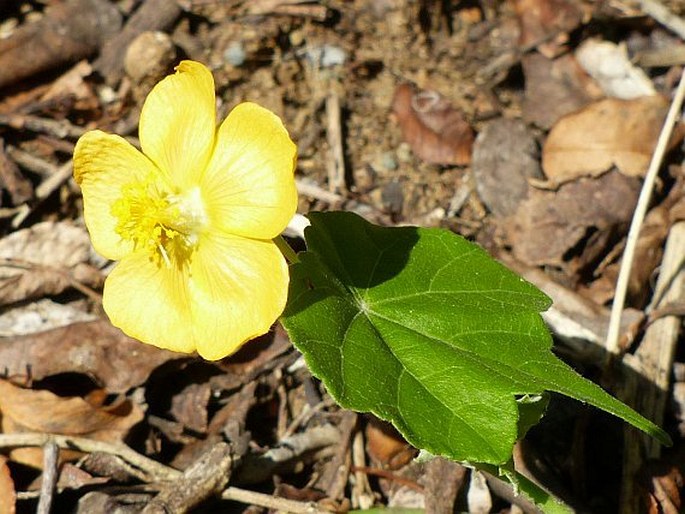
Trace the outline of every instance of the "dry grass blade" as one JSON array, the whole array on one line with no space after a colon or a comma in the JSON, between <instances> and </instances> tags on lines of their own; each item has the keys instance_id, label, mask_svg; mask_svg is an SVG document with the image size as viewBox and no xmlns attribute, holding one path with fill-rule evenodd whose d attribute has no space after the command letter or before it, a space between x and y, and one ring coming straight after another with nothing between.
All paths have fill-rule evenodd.
<instances>
[{"instance_id":1,"label":"dry grass blade","mask_svg":"<svg viewBox=\"0 0 685 514\"><path fill-rule=\"evenodd\" d=\"M644 221L658 172L660 168L676 121L680 113L685 95L685 70L684 70L673 99L646 175L631 224L622 261L613 302L606 346L609 356L619 354L620 322L626 296L630 274L634 257L640 229Z\"/></svg>"}]
</instances>

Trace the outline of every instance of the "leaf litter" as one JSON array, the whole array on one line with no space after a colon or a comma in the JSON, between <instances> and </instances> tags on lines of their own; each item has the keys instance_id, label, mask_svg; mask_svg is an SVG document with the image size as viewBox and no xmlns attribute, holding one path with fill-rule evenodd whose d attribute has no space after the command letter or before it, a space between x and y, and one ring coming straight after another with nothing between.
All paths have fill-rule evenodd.
<instances>
[{"instance_id":1,"label":"leaf litter","mask_svg":"<svg viewBox=\"0 0 685 514\"><path fill-rule=\"evenodd\" d=\"M335 205L383 223L427 223L451 229L477 241L495 254L505 254L588 302L591 311L603 313L611 298L627 225L682 60L658 62L665 30L647 16L635 18L611 7L564 0L528 0L463 6L454 2L266 2L184 2L183 11L176 3L152 0L116 4L107 0L70 0L45 10L43 2L19 2L0 17L0 34L20 54L4 52L2 81L11 81L0 90L1 266L0 364L5 371L2 438L27 429L40 432L62 430L129 446L161 463L185 469L220 442L230 441L244 461L235 477L253 477L261 490L345 511L370 499L378 505L433 506L440 503L432 495L452 485L454 493L440 509L466 509L470 477L466 468L441 466L440 487L406 488L405 481L422 484L427 470L411 461L412 448L398 439L379 455L373 421L362 415L351 424L308 372L280 329L216 366L143 346L115 331L103 317L97 296L108 268L92 251L79 219L79 195L60 168L67 165L77 134L94 126L134 138L141 100L150 84L171 70L174 56L184 55L209 63L219 86L219 110L223 113L240 100L255 100L280 114L299 146L298 180L310 185L300 199L299 212L328 209L329 124L323 103L334 87L339 95L347 186ZM628 512L615 486L620 476L606 462L620 462L623 452L608 435L616 430L604 420L554 399L545 426L559 436L552 442L534 428L525 439L524 454L543 456L548 468L536 477L553 489L561 477L580 477L565 490L580 509ZM69 463L64 451L54 503L61 509L82 512L120 507L146 476L117 456L96 453ZM653 275L671 226L682 219L678 132L672 141L672 150L641 239L631 295L633 311L640 314L652 295ZM259 475L250 463L281 448L291 435L314 438L315 429L328 423L341 430L327 450L308 448ZM27 491L41 471L26 474L7 448L0 470L0 503L4 509L34 509L38 496L16 500L12 490ZM665 508L682 508L676 472L660 485L657 472L648 471L642 491L665 489L667 494L634 492L638 500ZM67 33L88 35L88 53L76 47L58 58L46 51ZM103 34L69 31L69 8L107 25ZM487 482L493 504L505 508L517 499ZM158 490L149 482L131 508L141 511ZM28 44L24 35L46 27L47 47ZM366 488L345 488L349 477L359 480L366 473L378 477ZM556 348L574 364L584 359L559 340ZM623 88L651 94L629 100L617 100ZM345 55L331 67L310 55ZM356 452L352 466L354 438L365 438L371 445ZM24 460L41 467L43 453L36 449ZM567 444L573 428L589 446ZM584 371L597 379L597 358ZM650 55L650 69L641 67L640 55ZM103 487L103 480L121 487L120 492ZM608 63L619 72L605 78ZM589 448L606 448L602 458ZM158 52L144 53L159 42Z\"/></svg>"}]
</instances>

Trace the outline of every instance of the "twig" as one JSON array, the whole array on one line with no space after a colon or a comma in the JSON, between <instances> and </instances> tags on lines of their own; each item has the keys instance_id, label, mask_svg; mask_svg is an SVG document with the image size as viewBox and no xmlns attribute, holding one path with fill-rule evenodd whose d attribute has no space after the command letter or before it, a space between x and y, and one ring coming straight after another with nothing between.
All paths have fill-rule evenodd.
<instances>
[{"instance_id":1,"label":"twig","mask_svg":"<svg viewBox=\"0 0 685 514\"><path fill-rule=\"evenodd\" d=\"M38 514L49 514L50 512L57 479L58 463L59 450L57 445L53 440L48 440L43 446L43 472L39 500L36 512Z\"/></svg>"},{"instance_id":2,"label":"twig","mask_svg":"<svg viewBox=\"0 0 685 514\"><path fill-rule=\"evenodd\" d=\"M12 219L12 228L18 228L41 202L49 196L72 176L73 165L73 161L70 160L58 168L57 172L44 180L35 190L36 204L31 206L27 205L26 209L22 210Z\"/></svg>"},{"instance_id":3,"label":"twig","mask_svg":"<svg viewBox=\"0 0 685 514\"><path fill-rule=\"evenodd\" d=\"M241 467L235 473L236 482L244 484L249 483L261 483L283 468L291 466L293 461L298 462L304 460L307 456L311 456L317 452L326 451L330 453L329 449L340 443L341 434L337 428L331 425L325 425L311 428L306 431L281 440L277 446L260 455L248 454L243 458Z\"/></svg>"},{"instance_id":4,"label":"twig","mask_svg":"<svg viewBox=\"0 0 685 514\"><path fill-rule=\"evenodd\" d=\"M272 496L265 494L233 487L228 487L221 495L221 499L235 501L250 505L254 505L283 512L287 512L297 514L330 514L330 511L322 509L312 502L301 502Z\"/></svg>"},{"instance_id":5,"label":"twig","mask_svg":"<svg viewBox=\"0 0 685 514\"><path fill-rule=\"evenodd\" d=\"M72 0L50 3L43 16L33 23L23 23L7 38L0 39L0 88L42 72L75 62L96 52L104 42L119 31L121 23L121 16L116 5L111 2L102 0ZM7 2L2 2L4 15L7 11Z\"/></svg>"},{"instance_id":6,"label":"twig","mask_svg":"<svg viewBox=\"0 0 685 514\"><path fill-rule=\"evenodd\" d=\"M153 460L140 454L123 444L110 443L74 436L44 433L16 433L14 434L0 434L0 448L40 447L52 440L60 449L68 449L91 453L100 452L118 456L145 472L151 479L164 481L169 480L176 480L181 477L182 472Z\"/></svg>"},{"instance_id":7,"label":"twig","mask_svg":"<svg viewBox=\"0 0 685 514\"><path fill-rule=\"evenodd\" d=\"M634 355L625 355L623 360L635 373L627 374L625 392L622 399L627 402L643 415L658 424L662 424L667 401L674 356L681 326L681 320L676 316L670 315L654 320L647 328L643 339ZM661 306L683 301L685 297L685 269L683 269L683 248L685 248L685 222L677 222L670 229L659 276L650 308L651 313ZM661 447L657 442L635 431L630 430L625 433L623 460L623 475L620 512L627 514L641 512L642 492L633 479L647 459L657 459L660 455Z\"/></svg>"},{"instance_id":8,"label":"twig","mask_svg":"<svg viewBox=\"0 0 685 514\"><path fill-rule=\"evenodd\" d=\"M19 166L44 177L48 177L57 172L57 166L47 161L15 147L8 145L6 150L8 154Z\"/></svg>"},{"instance_id":9,"label":"twig","mask_svg":"<svg viewBox=\"0 0 685 514\"><path fill-rule=\"evenodd\" d=\"M352 458L353 464L351 469L354 473L355 479L352 489L352 503L354 508L365 510L370 508L373 504L373 494L369 483L367 474L362 470L366 467L365 458L364 438L361 430L357 430L353 438L352 445Z\"/></svg>"},{"instance_id":10,"label":"twig","mask_svg":"<svg viewBox=\"0 0 685 514\"><path fill-rule=\"evenodd\" d=\"M339 425L339 429L341 433L341 439L336 449L335 453L323 468L317 480L316 485L318 489L325 491L327 497L334 501L339 501L343 499L345 495L345 491L349 478L349 471L351 463L350 446L353 433L357 425L358 416L357 413L350 411L344 411Z\"/></svg>"},{"instance_id":11,"label":"twig","mask_svg":"<svg viewBox=\"0 0 685 514\"><path fill-rule=\"evenodd\" d=\"M313 198L330 204L334 206L337 206L343 203L344 199L341 195L335 193L324 189L315 184L298 179L296 179L296 185L299 194Z\"/></svg>"},{"instance_id":12,"label":"twig","mask_svg":"<svg viewBox=\"0 0 685 514\"><path fill-rule=\"evenodd\" d=\"M39 184L35 191L37 199L42 200L49 196L72 176L73 165L73 161L70 160L58 168L57 172Z\"/></svg>"},{"instance_id":13,"label":"twig","mask_svg":"<svg viewBox=\"0 0 685 514\"><path fill-rule=\"evenodd\" d=\"M146 505L140 514L180 514L185 513L207 499L218 494L226 485L230 477L233 460L231 450L228 444L222 442L214 445L187 468L180 479L164 485L158 495Z\"/></svg>"},{"instance_id":14,"label":"twig","mask_svg":"<svg viewBox=\"0 0 685 514\"><path fill-rule=\"evenodd\" d=\"M667 115L649 166L630 227L618 277L615 295L612 306L606 348L609 356L619 354L620 322L627 292L628 284L640 230L646 214L656 178L665 154L676 121L680 113L685 95L685 70L683 70L679 84Z\"/></svg>"},{"instance_id":15,"label":"twig","mask_svg":"<svg viewBox=\"0 0 685 514\"><path fill-rule=\"evenodd\" d=\"M395 473L389 470L363 466L352 466L351 471L355 473L360 472L369 475L378 476L397 483L421 493L425 491L424 487L415 481L399 476Z\"/></svg>"},{"instance_id":16,"label":"twig","mask_svg":"<svg viewBox=\"0 0 685 514\"><path fill-rule=\"evenodd\" d=\"M327 162L328 182L329 190L334 193L344 193L346 189L345 184L345 165L342 139L340 98L334 84L332 85L326 97L325 104L327 119L327 139L329 147L329 151L327 154Z\"/></svg>"},{"instance_id":17,"label":"twig","mask_svg":"<svg viewBox=\"0 0 685 514\"><path fill-rule=\"evenodd\" d=\"M479 69L476 75L476 81L480 83L485 83L494 80L496 76L502 72L511 68L524 58L524 56L539 46L556 38L562 32L560 29L556 29L525 45L503 53L496 57Z\"/></svg>"},{"instance_id":18,"label":"twig","mask_svg":"<svg viewBox=\"0 0 685 514\"><path fill-rule=\"evenodd\" d=\"M91 453L99 452L118 456L142 471L147 475L149 481L178 481L184 476L183 472L160 463L138 453L124 444L103 442L80 437L45 433L20 433L18 434L0 434L0 448L40 447L52 440L57 447ZM328 445L335 444L339 439L339 434L335 426L320 427L302 435L294 436L288 440L295 443L293 448L284 448L271 450L265 454L254 458L254 465L260 469L272 465L271 470L283 462L283 458L287 456L291 457L299 452L308 451ZM287 512L307 514L328 513L313 504L278 498L229 486L221 495L222 499L226 499L268 508L274 508Z\"/></svg>"},{"instance_id":19,"label":"twig","mask_svg":"<svg viewBox=\"0 0 685 514\"><path fill-rule=\"evenodd\" d=\"M685 20L681 17L676 15L671 12L662 4L656 0L635 0L628 3L633 4L637 4L644 13L650 16L677 35L682 39L685 39Z\"/></svg>"},{"instance_id":20,"label":"twig","mask_svg":"<svg viewBox=\"0 0 685 514\"><path fill-rule=\"evenodd\" d=\"M31 115L15 114L0 114L0 125L4 125L16 129L48 134L61 139L66 137L77 138L85 133L87 129L72 124L66 120L55 120Z\"/></svg>"}]
</instances>

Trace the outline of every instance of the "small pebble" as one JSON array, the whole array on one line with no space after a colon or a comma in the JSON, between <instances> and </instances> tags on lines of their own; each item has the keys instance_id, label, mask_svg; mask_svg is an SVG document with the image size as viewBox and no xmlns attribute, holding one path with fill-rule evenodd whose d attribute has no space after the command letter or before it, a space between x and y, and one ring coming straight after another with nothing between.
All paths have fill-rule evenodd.
<instances>
[{"instance_id":1,"label":"small pebble","mask_svg":"<svg viewBox=\"0 0 685 514\"><path fill-rule=\"evenodd\" d=\"M381 165L387 170L392 171L398 169L398 164L393 153L391 152L384 152L381 156Z\"/></svg>"},{"instance_id":2,"label":"small pebble","mask_svg":"<svg viewBox=\"0 0 685 514\"><path fill-rule=\"evenodd\" d=\"M136 37L129 46L125 56L124 67L127 74L135 85L139 85L150 82L155 83L168 74L176 59L176 50L171 38L165 33L157 31L147 31Z\"/></svg>"},{"instance_id":3,"label":"small pebble","mask_svg":"<svg viewBox=\"0 0 685 514\"><path fill-rule=\"evenodd\" d=\"M235 41L230 43L226 49L223 54L225 61L235 67L240 67L245 63L246 57L246 52L243 45L241 41Z\"/></svg>"},{"instance_id":4,"label":"small pebble","mask_svg":"<svg viewBox=\"0 0 685 514\"><path fill-rule=\"evenodd\" d=\"M303 44L303 43L305 39L304 33L301 29L298 29L294 30L290 33L289 38L290 44L294 47L298 47Z\"/></svg>"},{"instance_id":5,"label":"small pebble","mask_svg":"<svg viewBox=\"0 0 685 514\"><path fill-rule=\"evenodd\" d=\"M332 45L327 44L322 46L312 47L305 50L305 56L312 64L317 65L323 68L327 68L344 64L347 58L347 54L342 48Z\"/></svg>"}]
</instances>

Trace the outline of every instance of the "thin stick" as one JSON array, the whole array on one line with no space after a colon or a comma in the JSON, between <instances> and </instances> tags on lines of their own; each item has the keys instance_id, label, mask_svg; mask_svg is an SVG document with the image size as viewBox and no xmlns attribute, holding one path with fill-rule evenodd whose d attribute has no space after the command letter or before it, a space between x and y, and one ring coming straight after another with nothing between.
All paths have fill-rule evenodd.
<instances>
[{"instance_id":1,"label":"thin stick","mask_svg":"<svg viewBox=\"0 0 685 514\"><path fill-rule=\"evenodd\" d=\"M331 193L344 193L345 189L345 168L341 122L341 111L340 98L334 84L330 86L330 90L326 97L325 103L327 118L327 139L329 147L327 159L328 186Z\"/></svg>"},{"instance_id":2,"label":"thin stick","mask_svg":"<svg viewBox=\"0 0 685 514\"><path fill-rule=\"evenodd\" d=\"M19 212L12 221L12 227L17 228L21 225L36 207L71 177L73 173L73 161L69 160L58 168L57 172L46 178L35 190L36 201L35 205L28 206L25 210Z\"/></svg>"},{"instance_id":3,"label":"thin stick","mask_svg":"<svg viewBox=\"0 0 685 514\"><path fill-rule=\"evenodd\" d=\"M638 4L641 10L646 14L650 16L683 39L685 39L685 20L681 17L674 14L665 6L657 0L636 0L628 3Z\"/></svg>"},{"instance_id":4,"label":"thin stick","mask_svg":"<svg viewBox=\"0 0 685 514\"><path fill-rule=\"evenodd\" d=\"M37 514L50 514L52 503L57 480L59 448L54 441L50 440L43 446L43 471L42 480L38 505L36 510Z\"/></svg>"},{"instance_id":5,"label":"thin stick","mask_svg":"<svg viewBox=\"0 0 685 514\"><path fill-rule=\"evenodd\" d=\"M109 443L80 437L46 433L21 433L17 434L0 434L0 448L36 447L45 445L49 442L53 442L58 448L76 450L90 453L99 452L117 456L147 473L150 481L177 481L183 476L183 472L148 458L138 453L124 444ZM229 487L222 492L221 498L272 509L299 514L317 514L331 512L320 508L316 504L295 501L232 487Z\"/></svg>"},{"instance_id":6,"label":"thin stick","mask_svg":"<svg viewBox=\"0 0 685 514\"><path fill-rule=\"evenodd\" d=\"M330 514L330 511L319 508L314 502L302 502L276 497L262 493L241 489L234 487L229 487L222 492L221 498L225 500L231 500L250 505L254 505L270 509L297 514Z\"/></svg>"},{"instance_id":7,"label":"thin stick","mask_svg":"<svg viewBox=\"0 0 685 514\"><path fill-rule=\"evenodd\" d=\"M344 202L345 198L341 195L326 190L315 184L304 181L300 179L296 178L296 184L298 192L301 195L307 196L330 204L334 206L338 206Z\"/></svg>"},{"instance_id":8,"label":"thin stick","mask_svg":"<svg viewBox=\"0 0 685 514\"><path fill-rule=\"evenodd\" d=\"M656 178L664 157L676 121L680 113L685 95L685 69L684 69L674 97L667 115L649 166L630 227L618 277L615 295L612 307L606 343L606 348L609 355L619 354L620 322L627 292L629 279L640 230L646 214Z\"/></svg>"},{"instance_id":9,"label":"thin stick","mask_svg":"<svg viewBox=\"0 0 685 514\"><path fill-rule=\"evenodd\" d=\"M273 241L284 256L289 264L294 264L299 262L299 259L297 255L290 245L287 243L283 237L279 235Z\"/></svg>"},{"instance_id":10,"label":"thin stick","mask_svg":"<svg viewBox=\"0 0 685 514\"><path fill-rule=\"evenodd\" d=\"M17 433L13 434L0 434L0 448L36 447L43 446L51 440L60 448L82 451L88 453L100 452L115 455L144 471L151 477L158 480L176 480L182 476L182 472L153 460L142 455L125 445L93 440L81 437L44 433Z\"/></svg>"}]
</instances>

